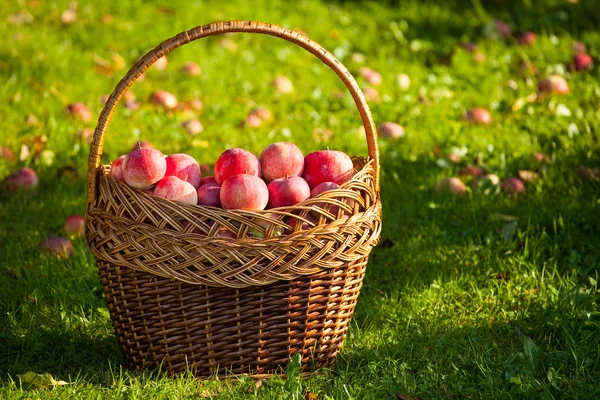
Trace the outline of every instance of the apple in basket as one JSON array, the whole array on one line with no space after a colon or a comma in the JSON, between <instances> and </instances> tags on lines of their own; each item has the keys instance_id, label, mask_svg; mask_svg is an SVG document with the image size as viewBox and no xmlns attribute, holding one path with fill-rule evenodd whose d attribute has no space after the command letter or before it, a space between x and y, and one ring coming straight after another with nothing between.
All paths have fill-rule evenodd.
<instances>
[{"instance_id":1,"label":"apple in basket","mask_svg":"<svg viewBox=\"0 0 600 400\"><path fill-rule=\"evenodd\" d=\"M280 178L301 176L304 168L304 157L302 152L295 144L288 142L278 142L267 146L262 152L260 156L260 162L263 178L269 182L273 181Z\"/></svg>"},{"instance_id":2,"label":"apple in basket","mask_svg":"<svg viewBox=\"0 0 600 400\"><path fill-rule=\"evenodd\" d=\"M269 198L269 193L266 183L259 177L254 175L242 174L239 174L228 177L223 183L220 192L220 200L224 209L236 209L250 211L264 210L267 205Z\"/></svg>"},{"instance_id":3,"label":"apple in basket","mask_svg":"<svg viewBox=\"0 0 600 400\"><path fill-rule=\"evenodd\" d=\"M245 149L237 148L227 150L220 155L215 165L214 174L217 183L222 184L230 177L240 174L245 174L257 177L261 176L261 170L258 158L253 154Z\"/></svg>"},{"instance_id":4,"label":"apple in basket","mask_svg":"<svg viewBox=\"0 0 600 400\"><path fill-rule=\"evenodd\" d=\"M144 147L140 147L132 150L125 158L123 162L123 176L126 183L134 188L143 189L147 189L162 179L166 173L167 165L164 155L156 149Z\"/></svg>"},{"instance_id":5,"label":"apple in basket","mask_svg":"<svg viewBox=\"0 0 600 400\"><path fill-rule=\"evenodd\" d=\"M124 181L123 175L123 171L122 167L124 159L125 159L126 155L121 155L111 163L110 175L116 180L120 181Z\"/></svg>"},{"instance_id":6,"label":"apple in basket","mask_svg":"<svg viewBox=\"0 0 600 400\"><path fill-rule=\"evenodd\" d=\"M221 203L220 196L221 186L215 182L211 183L202 184L197 190L197 204L200 205L206 206L221 207Z\"/></svg>"},{"instance_id":7,"label":"apple in basket","mask_svg":"<svg viewBox=\"0 0 600 400\"><path fill-rule=\"evenodd\" d=\"M165 176L175 176L191 184L196 189L200 186L201 174L200 166L194 158L186 154L172 154L165 158L166 164L166 169Z\"/></svg>"},{"instance_id":8,"label":"apple in basket","mask_svg":"<svg viewBox=\"0 0 600 400\"><path fill-rule=\"evenodd\" d=\"M269 196L267 208L273 208L291 206L295 205L307 199L311 194L310 189L306 181L302 178L297 176L289 177L276 179L270 182L268 186L268 192Z\"/></svg>"},{"instance_id":9,"label":"apple in basket","mask_svg":"<svg viewBox=\"0 0 600 400\"><path fill-rule=\"evenodd\" d=\"M354 170L352 161L348 155L340 151L332 150L322 150L307 154L304 160L304 169L302 176L306 181L311 189L324 182L332 182L340 185L348 181L352 178Z\"/></svg>"},{"instance_id":10,"label":"apple in basket","mask_svg":"<svg viewBox=\"0 0 600 400\"><path fill-rule=\"evenodd\" d=\"M182 202L187 204L196 205L198 201L196 188L190 183L175 176L166 176L158 182L153 192L153 195L169 200Z\"/></svg>"}]
</instances>

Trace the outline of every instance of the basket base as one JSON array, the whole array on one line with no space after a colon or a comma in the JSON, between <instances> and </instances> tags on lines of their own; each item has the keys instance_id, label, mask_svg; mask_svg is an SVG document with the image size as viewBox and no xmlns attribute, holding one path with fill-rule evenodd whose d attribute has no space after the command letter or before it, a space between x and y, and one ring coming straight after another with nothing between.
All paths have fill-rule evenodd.
<instances>
[{"instance_id":1,"label":"basket base","mask_svg":"<svg viewBox=\"0 0 600 400\"><path fill-rule=\"evenodd\" d=\"M240 289L218 288L189 284L97 260L98 267L111 317L118 340L130 368L137 369L161 367L173 374L189 370L199 377L226 376L245 374L266 377L281 371L296 352L302 355L302 373L307 374L316 369L331 366L340 350L350 323L362 283L367 262L365 257L350 265L303 277L287 282L279 282L265 286Z\"/></svg>"}]
</instances>

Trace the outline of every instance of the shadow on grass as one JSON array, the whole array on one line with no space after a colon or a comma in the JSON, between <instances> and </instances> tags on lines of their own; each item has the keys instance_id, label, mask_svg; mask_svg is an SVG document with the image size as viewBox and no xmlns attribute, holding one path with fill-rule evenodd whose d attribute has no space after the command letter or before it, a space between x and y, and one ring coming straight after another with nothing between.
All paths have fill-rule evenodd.
<instances>
[{"instance_id":1,"label":"shadow on grass","mask_svg":"<svg viewBox=\"0 0 600 400\"><path fill-rule=\"evenodd\" d=\"M39 328L32 330L20 336L4 333L0 335L0 379L7 381L9 377L16 381L18 375L30 371L41 373L50 373L57 379L70 380L80 379L93 384L104 384L110 380L111 372L118 375L120 366L125 362L115 337L96 337L93 332L89 332L77 330L56 330Z\"/></svg>"}]
</instances>

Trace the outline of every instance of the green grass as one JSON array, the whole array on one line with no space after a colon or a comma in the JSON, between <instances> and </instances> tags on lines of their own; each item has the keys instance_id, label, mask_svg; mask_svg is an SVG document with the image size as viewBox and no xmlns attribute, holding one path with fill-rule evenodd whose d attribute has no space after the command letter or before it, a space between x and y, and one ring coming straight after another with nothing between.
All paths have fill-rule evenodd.
<instances>
[{"instance_id":1,"label":"green grass","mask_svg":"<svg viewBox=\"0 0 600 400\"><path fill-rule=\"evenodd\" d=\"M598 184L581 182L574 173L577 166L600 167L600 76L598 68L586 73L564 73L572 91L566 96L553 96L512 111L514 101L535 91L539 77L519 75L520 58L531 60L543 76L569 64L573 40L584 41L598 65L600 12L592 2L569 3L565 1L463 2L316 2L310 1L134 2L78 2L78 22L64 27L59 18L69 2L4 2L0 22L23 8L34 17L31 24L0 23L1 118L0 143L16 152L42 134L54 156L52 163L32 154L20 163L0 159L0 180L24 164L37 169L41 184L34 193L0 194L0 398L195 398L212 395L222 398L289 398L298 387L323 399L397 399L399 395L446 399L600 398L600 318L598 282L600 265L600 189ZM372 254L352 326L335 367L305 380L272 378L257 387L251 379L197 381L190 376L171 377L127 371L112 329L94 260L80 239L70 260L61 261L41 256L36 246L48 234L59 234L65 217L72 213L84 214L88 144L78 138L78 129L95 126L74 121L63 112L68 102L83 101L98 115L101 95L110 92L127 70L118 68L109 77L95 70L94 56L109 60L118 53L128 66L157 43L193 26L224 19L259 19L303 31L332 52L356 75L361 64L351 60L352 52L364 53L367 65L383 73L382 103L370 103L376 124L391 120L406 126L406 137L396 142L380 140L384 215L382 241ZM154 89L172 90L181 100L199 97L206 105L199 117L206 131L192 140L179 126L186 117L179 113L168 115L146 104L135 113L119 108L108 131L103 160L106 164L144 137L166 152L187 152L202 162L212 162L228 147L244 147L257 153L272 141L291 140L307 152L327 146L354 154L366 154L366 143L359 130L360 120L348 93L340 101L334 94L345 90L335 75L310 54L274 38L255 35L230 36L239 48L233 53L221 48L218 36L190 44L171 53L167 72L151 71L131 88L143 104ZM541 178L527 185L527 193L512 201L499 193L470 190L461 198L432 192L437 179L457 175L462 165L478 163L501 177L514 176L518 170L539 170ZM527 48L485 36L487 22L496 17L506 19L518 30L533 30L539 35L536 44ZM17 376L26 372L48 373L71 384L50 389L22 388ZM255 130L238 127L249 110L258 104L272 109L274 122ZM460 121L465 109L479 105L491 110L493 125L475 128ZM270 83L277 74L287 75L295 84L295 95L276 95ZM487 61L475 63L472 54L456 47L462 40L476 40ZM199 78L185 78L178 70L187 60L196 60L204 70ZM332 129L334 136L324 144L313 140L314 128ZM411 87L401 91L394 78L401 72L411 76ZM446 161L453 148L467 150L460 164ZM553 162L545 168L531 157L538 151L548 154ZM554 111L560 104L570 110L571 116L557 116ZM73 166L78 173L56 176L64 166ZM31 127L24 121L32 113L41 123ZM109 25L100 22L108 14L115 18Z\"/></svg>"}]
</instances>

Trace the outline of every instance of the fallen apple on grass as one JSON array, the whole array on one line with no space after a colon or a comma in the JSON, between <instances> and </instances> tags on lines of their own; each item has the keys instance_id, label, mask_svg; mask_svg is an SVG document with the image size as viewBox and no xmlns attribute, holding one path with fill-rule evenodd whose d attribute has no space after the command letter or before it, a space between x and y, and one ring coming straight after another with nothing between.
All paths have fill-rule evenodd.
<instances>
[{"instance_id":1,"label":"fallen apple on grass","mask_svg":"<svg viewBox=\"0 0 600 400\"><path fill-rule=\"evenodd\" d=\"M195 119L191 119L183 122L181 126L186 132L188 134L192 136L198 135L199 133L203 132L204 128L202 124L199 120Z\"/></svg>"},{"instance_id":2,"label":"fallen apple on grass","mask_svg":"<svg viewBox=\"0 0 600 400\"><path fill-rule=\"evenodd\" d=\"M563 95L569 93L569 87L567 82L562 76L558 75L553 75L546 78L539 82L538 87L538 94L546 94L555 93L559 95Z\"/></svg>"},{"instance_id":3,"label":"fallen apple on grass","mask_svg":"<svg viewBox=\"0 0 600 400\"><path fill-rule=\"evenodd\" d=\"M463 118L467 121L474 124L481 125L487 125L491 124L492 120L491 115L488 110L484 108L479 107L477 108L468 109Z\"/></svg>"},{"instance_id":4,"label":"fallen apple on grass","mask_svg":"<svg viewBox=\"0 0 600 400\"><path fill-rule=\"evenodd\" d=\"M391 122L385 122L379 126L378 132L380 135L382 137L391 139L396 140L404 136L405 132L403 127L401 125Z\"/></svg>"},{"instance_id":5,"label":"fallen apple on grass","mask_svg":"<svg viewBox=\"0 0 600 400\"><path fill-rule=\"evenodd\" d=\"M72 244L70 240L62 237L56 236L49 236L41 242L39 247L42 252L61 259L65 259L71 257L73 252L73 248Z\"/></svg>"},{"instance_id":6,"label":"fallen apple on grass","mask_svg":"<svg viewBox=\"0 0 600 400\"><path fill-rule=\"evenodd\" d=\"M508 178L502 181L499 188L511 198L515 198L519 195L525 193L525 186L522 180L518 178Z\"/></svg>"},{"instance_id":7,"label":"fallen apple on grass","mask_svg":"<svg viewBox=\"0 0 600 400\"><path fill-rule=\"evenodd\" d=\"M453 177L443 178L437 181L434 188L435 192L449 192L455 195L460 197L465 193L466 189L465 185L459 178Z\"/></svg>"},{"instance_id":8,"label":"fallen apple on grass","mask_svg":"<svg viewBox=\"0 0 600 400\"><path fill-rule=\"evenodd\" d=\"M294 87L293 84L290 79L284 76L278 76L274 79L273 83L277 91L278 92L282 94L288 94L294 91Z\"/></svg>"},{"instance_id":9,"label":"fallen apple on grass","mask_svg":"<svg viewBox=\"0 0 600 400\"><path fill-rule=\"evenodd\" d=\"M75 119L85 122L90 122L92 119L92 114L88 107L84 104L80 102L76 102L68 105L67 109L70 115Z\"/></svg>"},{"instance_id":10,"label":"fallen apple on grass","mask_svg":"<svg viewBox=\"0 0 600 400\"><path fill-rule=\"evenodd\" d=\"M150 99L152 103L162 107L166 110L171 110L176 108L178 104L178 101L175 95L169 92L163 90L159 90L152 93Z\"/></svg>"},{"instance_id":11,"label":"fallen apple on grass","mask_svg":"<svg viewBox=\"0 0 600 400\"><path fill-rule=\"evenodd\" d=\"M183 66L182 65L181 72L188 76L195 77L201 75L202 71L201 66L196 63L192 61L188 61Z\"/></svg>"},{"instance_id":12,"label":"fallen apple on grass","mask_svg":"<svg viewBox=\"0 0 600 400\"><path fill-rule=\"evenodd\" d=\"M31 168L23 167L18 170L6 179L6 184L9 192L26 191L31 191L35 189L38 185L39 181L37 174Z\"/></svg>"},{"instance_id":13,"label":"fallen apple on grass","mask_svg":"<svg viewBox=\"0 0 600 400\"><path fill-rule=\"evenodd\" d=\"M577 71L592 70L593 68L593 60L591 56L585 53L579 53L574 56L572 62L572 68L570 69L573 69Z\"/></svg>"},{"instance_id":14,"label":"fallen apple on grass","mask_svg":"<svg viewBox=\"0 0 600 400\"><path fill-rule=\"evenodd\" d=\"M85 235L85 220L83 216L76 214L72 214L67 217L63 226L63 230L66 236L73 237L77 237Z\"/></svg>"}]
</instances>

